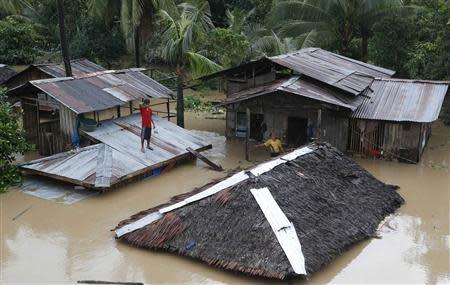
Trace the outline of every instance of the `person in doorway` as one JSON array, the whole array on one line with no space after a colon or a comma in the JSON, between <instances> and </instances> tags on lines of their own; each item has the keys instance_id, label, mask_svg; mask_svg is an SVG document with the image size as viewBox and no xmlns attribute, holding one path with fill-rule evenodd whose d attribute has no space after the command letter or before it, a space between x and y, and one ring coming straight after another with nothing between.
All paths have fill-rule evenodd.
<instances>
[{"instance_id":1,"label":"person in doorway","mask_svg":"<svg viewBox=\"0 0 450 285\"><path fill-rule=\"evenodd\" d=\"M255 147L268 147L271 153L271 157L275 157L279 155L284 152L284 149L282 145L282 141L277 137L276 133L272 132L271 137L271 138L264 143L262 144L256 145Z\"/></svg>"},{"instance_id":2,"label":"person in doorway","mask_svg":"<svg viewBox=\"0 0 450 285\"><path fill-rule=\"evenodd\" d=\"M156 126L152 118L152 114L153 112L150 106L150 100L148 99L144 99L142 103L140 103L139 107L142 119L141 141L141 150L144 154L145 150L144 147L144 143L145 139L147 142L147 146L146 146L149 150L153 150L154 149L150 146L150 142L152 133L152 126L154 130Z\"/></svg>"}]
</instances>

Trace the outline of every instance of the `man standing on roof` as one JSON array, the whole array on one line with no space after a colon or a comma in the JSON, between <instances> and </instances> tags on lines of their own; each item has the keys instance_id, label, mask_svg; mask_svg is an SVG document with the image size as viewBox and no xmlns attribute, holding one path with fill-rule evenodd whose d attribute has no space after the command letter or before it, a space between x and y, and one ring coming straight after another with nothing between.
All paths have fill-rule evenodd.
<instances>
[{"instance_id":1,"label":"man standing on roof","mask_svg":"<svg viewBox=\"0 0 450 285\"><path fill-rule=\"evenodd\" d=\"M271 157L275 157L279 155L283 152L284 152L284 148L283 148L281 140L278 138L275 132L273 132L272 131L271 138L264 143L262 144L257 145L254 147L261 147L265 146L265 147L269 148L269 149L271 153Z\"/></svg>"},{"instance_id":2,"label":"man standing on roof","mask_svg":"<svg viewBox=\"0 0 450 285\"><path fill-rule=\"evenodd\" d=\"M144 99L142 103L140 103L139 107L142 119L141 141L141 150L144 154L145 153L144 144L144 140L147 140L147 147L149 150L153 150L153 149L150 145L151 136L152 132L152 126L154 130L156 128L155 124L152 118L152 110L150 106L150 100L148 99Z\"/></svg>"}]
</instances>

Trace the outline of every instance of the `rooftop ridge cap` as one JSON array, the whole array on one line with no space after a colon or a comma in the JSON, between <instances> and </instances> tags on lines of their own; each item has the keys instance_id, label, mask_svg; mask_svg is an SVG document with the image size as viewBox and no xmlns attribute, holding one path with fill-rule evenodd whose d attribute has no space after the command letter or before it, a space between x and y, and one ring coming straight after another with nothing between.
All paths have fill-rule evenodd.
<instances>
[{"instance_id":1,"label":"rooftop ridge cap","mask_svg":"<svg viewBox=\"0 0 450 285\"><path fill-rule=\"evenodd\" d=\"M29 81L33 84L38 84L56 82L74 80L84 79L88 78L95 77L102 75L111 74L117 74L131 72L139 72L147 70L146 68L128 68L130 69L112 70L107 70L90 73L75 77L76 76L68 77L59 77L47 79L44 79Z\"/></svg>"},{"instance_id":2,"label":"rooftop ridge cap","mask_svg":"<svg viewBox=\"0 0 450 285\"><path fill-rule=\"evenodd\" d=\"M413 79L397 78L390 78L376 77L375 80L378 81L387 81L398 82L417 83L426 83L435 84L450 85L450 81L442 80L444 81L434 80Z\"/></svg>"}]
</instances>

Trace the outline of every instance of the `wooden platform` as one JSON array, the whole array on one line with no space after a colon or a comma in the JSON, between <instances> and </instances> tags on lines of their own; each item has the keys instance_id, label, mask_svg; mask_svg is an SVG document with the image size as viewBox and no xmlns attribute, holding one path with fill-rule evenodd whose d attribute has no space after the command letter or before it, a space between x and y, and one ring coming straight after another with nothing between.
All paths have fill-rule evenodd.
<instances>
[{"instance_id":1,"label":"wooden platform","mask_svg":"<svg viewBox=\"0 0 450 285\"><path fill-rule=\"evenodd\" d=\"M98 143L98 144L36 160L20 164L19 167L23 173L41 175L97 190L107 190L124 182L160 173L165 167L185 158L189 158L190 154L186 149L191 148L197 151L201 151L212 148L210 144L205 143L202 138L172 123L157 116L154 117L156 128L152 135L151 144L152 150L147 150L142 154L140 145L141 119L139 114L133 115L103 122L95 131L82 133Z\"/></svg>"}]
</instances>

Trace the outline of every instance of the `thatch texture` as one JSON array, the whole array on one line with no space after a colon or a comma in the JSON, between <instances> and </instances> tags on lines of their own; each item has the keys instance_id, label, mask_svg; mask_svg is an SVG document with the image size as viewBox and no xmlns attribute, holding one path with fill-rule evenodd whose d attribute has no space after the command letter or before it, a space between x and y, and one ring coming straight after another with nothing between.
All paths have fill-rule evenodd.
<instances>
[{"instance_id":1,"label":"thatch texture","mask_svg":"<svg viewBox=\"0 0 450 285\"><path fill-rule=\"evenodd\" d=\"M275 200L286 216L293 223L301 244L308 274L317 271L353 243L373 236L380 222L388 215L394 212L404 201L395 190L397 186L385 185L340 152L326 144L309 146L315 150L277 167L257 177L251 178L216 194L167 213L160 220L122 236L120 240L139 247L165 250L204 261L209 264L222 268L265 277L282 279L296 275L293 270L275 235L249 189L268 187ZM159 206L139 213L119 224L119 228L163 207ZM173 198L169 205L181 200L194 193L188 193ZM206 187L193 191L198 192Z\"/></svg>"}]
</instances>

